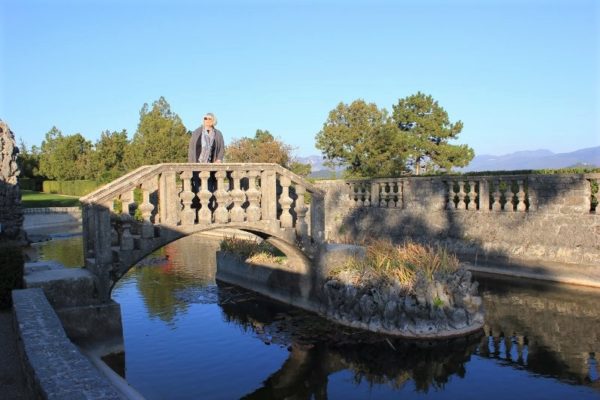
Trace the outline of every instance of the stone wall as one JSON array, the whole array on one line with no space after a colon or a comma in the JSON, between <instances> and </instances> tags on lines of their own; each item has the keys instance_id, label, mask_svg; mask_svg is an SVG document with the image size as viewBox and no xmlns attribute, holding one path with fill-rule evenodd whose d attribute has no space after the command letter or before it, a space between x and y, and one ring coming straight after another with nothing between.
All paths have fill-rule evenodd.
<instances>
[{"instance_id":1,"label":"stone wall","mask_svg":"<svg viewBox=\"0 0 600 400\"><path fill-rule=\"evenodd\" d=\"M68 338L56 314L44 295L42 288L17 290L13 291L13 311L15 319L15 326L19 339L18 343L24 370L28 379L28 385L30 398L49 399L125 399L123 395L115 389L107 378L102 375Z\"/></svg>"},{"instance_id":2,"label":"stone wall","mask_svg":"<svg viewBox=\"0 0 600 400\"><path fill-rule=\"evenodd\" d=\"M349 242L369 238L388 238L398 242L405 239L442 244L470 259L516 263L548 263L600 265L600 214L596 213L597 184L600 179L600 174L573 174L569 175L532 175L476 177L434 177L347 181L340 180L319 182L317 186L326 191L325 204L325 235L329 242Z\"/></svg>"},{"instance_id":3,"label":"stone wall","mask_svg":"<svg viewBox=\"0 0 600 400\"><path fill-rule=\"evenodd\" d=\"M26 242L26 236L22 228L23 220L23 216L21 208L21 196L17 179L20 173L17 163L17 159L18 149L16 145L14 135L6 123L0 120L0 242L12 241L21 242Z\"/></svg>"}]
</instances>

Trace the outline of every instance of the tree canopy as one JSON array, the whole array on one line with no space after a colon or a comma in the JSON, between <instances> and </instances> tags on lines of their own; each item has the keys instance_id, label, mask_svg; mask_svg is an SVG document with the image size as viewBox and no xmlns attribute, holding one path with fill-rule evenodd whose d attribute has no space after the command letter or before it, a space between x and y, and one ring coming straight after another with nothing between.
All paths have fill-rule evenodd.
<instances>
[{"instance_id":1,"label":"tree canopy","mask_svg":"<svg viewBox=\"0 0 600 400\"><path fill-rule=\"evenodd\" d=\"M258 129L255 134L254 138L244 137L234 141L226 147L225 158L225 162L256 163L276 163L291 170L297 174L305 176L311 173L311 169L309 164L303 164L294 159L292 155L292 147L275 138L268 130L262 130Z\"/></svg>"},{"instance_id":2,"label":"tree canopy","mask_svg":"<svg viewBox=\"0 0 600 400\"><path fill-rule=\"evenodd\" d=\"M329 166L347 166L346 175L352 177L393 176L397 176L405 172L404 138L400 130L394 126L389 118L385 109L379 109L375 103L369 103L359 99L349 104L339 103L337 107L330 112L327 120L316 137L316 147L322 151Z\"/></svg>"},{"instance_id":3,"label":"tree canopy","mask_svg":"<svg viewBox=\"0 0 600 400\"><path fill-rule=\"evenodd\" d=\"M457 138L463 126L462 122L450 123L447 113L432 97L419 93L399 100L398 104L393 106L394 112L390 117L385 109L379 109L376 104L359 99L348 105L341 103L329 113L328 117L321 130L316 136L316 147L321 150L329 166L346 166L345 176L356 177L398 176L413 171L418 175L423 167L428 172L434 172L441 169L448 170L455 166L465 166L474 156L473 150L465 145L452 145L447 142Z\"/></svg>"},{"instance_id":4,"label":"tree canopy","mask_svg":"<svg viewBox=\"0 0 600 400\"><path fill-rule=\"evenodd\" d=\"M90 165L93 179L106 182L115 179L128 171L125 160L126 155L128 151L129 142L127 136L127 131L123 130L119 132L115 131L111 132L107 130L101 133L101 136L95 144L94 149L90 155Z\"/></svg>"},{"instance_id":5,"label":"tree canopy","mask_svg":"<svg viewBox=\"0 0 600 400\"><path fill-rule=\"evenodd\" d=\"M186 162L189 138L189 134L178 115L171 111L169 103L161 96L150 108L146 102L140 112L140 120L136 131L126 154L127 165L130 170L143 165L156 164L166 162Z\"/></svg>"},{"instance_id":6,"label":"tree canopy","mask_svg":"<svg viewBox=\"0 0 600 400\"><path fill-rule=\"evenodd\" d=\"M460 120L454 123L450 122L447 112L431 96L418 92L418 93L399 100L397 104L393 106L393 113L392 117L395 124L402 132L406 133L406 140L409 162L418 176L423 166L427 172L433 172L439 169L449 170L455 166L466 166L474 156L474 151L466 145L452 145L447 142L457 138L464 125Z\"/></svg>"},{"instance_id":7,"label":"tree canopy","mask_svg":"<svg viewBox=\"0 0 600 400\"><path fill-rule=\"evenodd\" d=\"M63 136L62 132L54 126L50 131L46 133L45 139L42 143L41 148L39 166L39 173L46 176L51 179L60 180L70 180L85 179L89 177L90 171L88 167L89 155L92 147L91 142L87 140L79 133L73 135Z\"/></svg>"}]
</instances>

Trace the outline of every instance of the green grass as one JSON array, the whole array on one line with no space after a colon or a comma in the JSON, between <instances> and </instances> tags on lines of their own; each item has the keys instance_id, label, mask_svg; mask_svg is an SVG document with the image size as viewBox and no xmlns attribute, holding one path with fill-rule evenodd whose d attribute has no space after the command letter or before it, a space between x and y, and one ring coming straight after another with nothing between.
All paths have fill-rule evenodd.
<instances>
[{"instance_id":1,"label":"green grass","mask_svg":"<svg viewBox=\"0 0 600 400\"><path fill-rule=\"evenodd\" d=\"M21 190L22 198L22 206L25 208L52 207L80 207L79 197L39 192L27 190Z\"/></svg>"}]
</instances>

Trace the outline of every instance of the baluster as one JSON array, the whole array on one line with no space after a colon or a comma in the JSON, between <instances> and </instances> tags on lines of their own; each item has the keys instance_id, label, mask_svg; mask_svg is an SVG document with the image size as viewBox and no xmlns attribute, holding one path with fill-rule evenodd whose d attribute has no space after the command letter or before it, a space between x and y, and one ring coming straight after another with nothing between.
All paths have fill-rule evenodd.
<instances>
[{"instance_id":1,"label":"baluster","mask_svg":"<svg viewBox=\"0 0 600 400\"><path fill-rule=\"evenodd\" d=\"M371 205L371 199L370 188L367 183L363 183L362 187L363 193L363 203L365 207L370 207Z\"/></svg>"},{"instance_id":2,"label":"baluster","mask_svg":"<svg viewBox=\"0 0 600 400\"><path fill-rule=\"evenodd\" d=\"M192 191L191 183L192 175L192 171L183 171L180 176L183 183L183 189L179 196L181 202L183 207L180 214L181 224L184 225L193 225L196 217L196 213L194 209L192 209L192 202L195 195Z\"/></svg>"},{"instance_id":3,"label":"baluster","mask_svg":"<svg viewBox=\"0 0 600 400\"><path fill-rule=\"evenodd\" d=\"M114 213L114 210L111 210L110 220L111 230L111 246L118 246L119 244L119 238L117 230L117 225L119 221L119 219L118 215Z\"/></svg>"},{"instance_id":4,"label":"baluster","mask_svg":"<svg viewBox=\"0 0 600 400\"><path fill-rule=\"evenodd\" d=\"M454 202L455 193L454 190L454 182L452 181L448 181L446 182L447 192L447 198L446 209L449 210L453 210L456 208L456 204Z\"/></svg>"},{"instance_id":5,"label":"baluster","mask_svg":"<svg viewBox=\"0 0 600 400\"><path fill-rule=\"evenodd\" d=\"M494 191L492 194L492 200L493 198L492 207L492 211L500 211L502 210L500 200L501 195L500 188L500 181L495 179L494 184Z\"/></svg>"},{"instance_id":6,"label":"baluster","mask_svg":"<svg viewBox=\"0 0 600 400\"><path fill-rule=\"evenodd\" d=\"M385 182L383 187L382 188L382 204L381 206L385 208L390 208L391 194L392 189L389 183L390 182Z\"/></svg>"},{"instance_id":7,"label":"baluster","mask_svg":"<svg viewBox=\"0 0 600 400\"><path fill-rule=\"evenodd\" d=\"M293 201L289 195L289 187L291 183L290 179L282 175L280 179L280 184L282 188L282 192L279 201L282 211L280 218L281 226L283 228L289 228L293 227L293 220L292 216L290 212L290 208Z\"/></svg>"},{"instance_id":8,"label":"baluster","mask_svg":"<svg viewBox=\"0 0 600 400\"><path fill-rule=\"evenodd\" d=\"M358 207L358 185L355 183L350 182L352 183L349 184L350 188L350 199L352 202L352 206L354 207Z\"/></svg>"},{"instance_id":9,"label":"baluster","mask_svg":"<svg viewBox=\"0 0 600 400\"><path fill-rule=\"evenodd\" d=\"M379 194L380 187L379 183L375 182L371 182L371 206L376 207L380 207L380 192Z\"/></svg>"},{"instance_id":10,"label":"baluster","mask_svg":"<svg viewBox=\"0 0 600 400\"><path fill-rule=\"evenodd\" d=\"M526 195L524 189L524 184L523 180L518 180L517 182L518 186L518 190L517 197L518 201L517 208L516 206L517 211L522 212L526 211L525 197Z\"/></svg>"},{"instance_id":11,"label":"baluster","mask_svg":"<svg viewBox=\"0 0 600 400\"><path fill-rule=\"evenodd\" d=\"M507 181L507 188L505 192L504 193L505 201L503 211L507 212L510 211L512 212L514 209L513 198L514 194L512 191L512 181Z\"/></svg>"},{"instance_id":12,"label":"baluster","mask_svg":"<svg viewBox=\"0 0 600 400\"><path fill-rule=\"evenodd\" d=\"M390 182L391 204L389 205L393 208L399 208L401 205L401 199L400 188L398 184L398 182Z\"/></svg>"},{"instance_id":13,"label":"baluster","mask_svg":"<svg viewBox=\"0 0 600 400\"><path fill-rule=\"evenodd\" d=\"M396 208L404 209L404 195L403 191L404 191L403 185L403 181L399 180L398 179L395 183L397 195L397 199Z\"/></svg>"},{"instance_id":14,"label":"baluster","mask_svg":"<svg viewBox=\"0 0 600 400\"><path fill-rule=\"evenodd\" d=\"M200 209L198 212L198 224L208 225L212 223L212 213L210 209L210 202L212 195L209 189L210 171L204 171L199 172L200 186L198 192L198 196L200 205Z\"/></svg>"},{"instance_id":15,"label":"baluster","mask_svg":"<svg viewBox=\"0 0 600 400\"><path fill-rule=\"evenodd\" d=\"M458 197L457 210L465 210L466 208L466 204L465 200L466 194L464 190L464 188L465 182L461 180L458 183L459 189L458 193Z\"/></svg>"},{"instance_id":16,"label":"baluster","mask_svg":"<svg viewBox=\"0 0 600 400\"><path fill-rule=\"evenodd\" d=\"M355 184L356 190L356 203L357 207L362 207L364 204L363 198L363 194L362 183L357 183Z\"/></svg>"},{"instance_id":17,"label":"baluster","mask_svg":"<svg viewBox=\"0 0 600 400\"><path fill-rule=\"evenodd\" d=\"M132 216L128 212L123 212L120 216L121 225L122 229L120 241L120 249L126 251L130 251L134 249L134 242L133 237L131 234L131 224L133 220Z\"/></svg>"},{"instance_id":18,"label":"baluster","mask_svg":"<svg viewBox=\"0 0 600 400\"><path fill-rule=\"evenodd\" d=\"M147 181L142 184L142 190L143 200L140 206L140 211L141 211L143 220L141 234L142 238L149 238L154 237L154 227L151 220L152 212L155 209L154 205L150 203L150 190L154 189L156 183L151 181Z\"/></svg>"},{"instance_id":19,"label":"baluster","mask_svg":"<svg viewBox=\"0 0 600 400\"><path fill-rule=\"evenodd\" d=\"M308 209L305 203L304 198L306 192L306 188L300 185L296 185L296 191L297 197L295 205L295 210L297 218L296 223L296 232L299 237L303 239L307 238L308 232L308 225L306 221L306 216Z\"/></svg>"},{"instance_id":20,"label":"baluster","mask_svg":"<svg viewBox=\"0 0 600 400\"><path fill-rule=\"evenodd\" d=\"M236 170L232 172L233 185L233 189L230 194L233 202L233 206L230 212L232 222L243 222L245 218L245 212L241 205L246 201L245 193L240 188L240 182L245 176L243 171Z\"/></svg>"},{"instance_id":21,"label":"baluster","mask_svg":"<svg viewBox=\"0 0 600 400\"><path fill-rule=\"evenodd\" d=\"M246 211L247 222L255 222L261 220L261 211L260 204L261 192L257 188L256 183L256 179L258 175L258 171L249 171L247 175L249 183L249 186L246 194L249 204Z\"/></svg>"},{"instance_id":22,"label":"baluster","mask_svg":"<svg viewBox=\"0 0 600 400\"><path fill-rule=\"evenodd\" d=\"M216 223L224 224L229 222L229 213L227 207L230 202L229 192L225 188L225 180L227 176L227 172L223 170L216 171L217 189L214 194L216 201L216 206L214 214Z\"/></svg>"},{"instance_id":23,"label":"baluster","mask_svg":"<svg viewBox=\"0 0 600 400\"><path fill-rule=\"evenodd\" d=\"M467 209L472 210L477 210L477 206L476 197L477 196L476 189L476 181L468 181L469 185L469 194L468 192L469 201L467 204Z\"/></svg>"}]
</instances>

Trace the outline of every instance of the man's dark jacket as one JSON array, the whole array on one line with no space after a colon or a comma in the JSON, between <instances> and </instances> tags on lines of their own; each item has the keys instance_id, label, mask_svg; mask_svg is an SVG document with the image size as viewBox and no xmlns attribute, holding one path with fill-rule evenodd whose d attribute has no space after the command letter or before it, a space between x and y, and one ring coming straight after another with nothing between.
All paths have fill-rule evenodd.
<instances>
[{"instance_id":1,"label":"man's dark jacket","mask_svg":"<svg viewBox=\"0 0 600 400\"><path fill-rule=\"evenodd\" d=\"M201 134L204 128L203 126L202 126L193 132L189 142L188 153L188 162L193 163L197 163L202 150L202 145ZM213 127L215 137L214 138L212 149L211 153L210 162L223 161L224 153L224 140L221 132L217 129Z\"/></svg>"}]
</instances>

